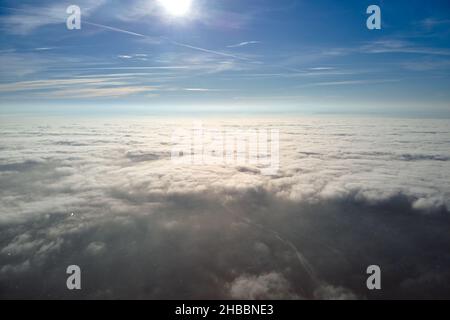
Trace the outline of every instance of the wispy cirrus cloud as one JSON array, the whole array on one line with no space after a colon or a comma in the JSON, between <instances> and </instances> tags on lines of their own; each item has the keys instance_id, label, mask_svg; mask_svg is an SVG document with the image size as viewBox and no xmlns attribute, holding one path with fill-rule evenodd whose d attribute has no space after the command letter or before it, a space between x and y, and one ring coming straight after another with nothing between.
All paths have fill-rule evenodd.
<instances>
[{"instance_id":1,"label":"wispy cirrus cloud","mask_svg":"<svg viewBox=\"0 0 450 320\"><path fill-rule=\"evenodd\" d=\"M260 41L244 41L246 42L242 42L235 44L226 46L229 48L235 48L242 47L254 44L259 44L262 42Z\"/></svg>"},{"instance_id":2,"label":"wispy cirrus cloud","mask_svg":"<svg viewBox=\"0 0 450 320\"><path fill-rule=\"evenodd\" d=\"M355 47L339 48L331 48L321 53L324 56L345 56L355 54L384 54L388 53L397 54L412 54L425 55L448 56L450 55L450 50L447 48L431 47L421 46L402 39L381 39L361 44Z\"/></svg>"},{"instance_id":3,"label":"wispy cirrus cloud","mask_svg":"<svg viewBox=\"0 0 450 320\"><path fill-rule=\"evenodd\" d=\"M129 55L118 55L117 57L121 59L132 59L133 57Z\"/></svg>"},{"instance_id":4,"label":"wispy cirrus cloud","mask_svg":"<svg viewBox=\"0 0 450 320\"><path fill-rule=\"evenodd\" d=\"M216 92L231 91L228 89L223 89L205 88L183 88L184 91L195 92Z\"/></svg>"},{"instance_id":5,"label":"wispy cirrus cloud","mask_svg":"<svg viewBox=\"0 0 450 320\"><path fill-rule=\"evenodd\" d=\"M450 56L450 50L447 48L425 47L419 46L411 43L407 41L395 39L388 39L384 40L380 40L371 42L364 45L358 48L358 51L362 53L378 54L383 53L423 54L424 55L437 55Z\"/></svg>"},{"instance_id":6,"label":"wispy cirrus cloud","mask_svg":"<svg viewBox=\"0 0 450 320\"><path fill-rule=\"evenodd\" d=\"M0 84L0 92L10 95L19 95L25 92L30 97L44 97L49 99L72 98L78 98L82 99L93 98L100 98L105 97L114 98L139 94L143 94L159 90L159 86L151 86L136 82L134 76L123 76L119 75L112 77L101 77L95 78L91 77L85 78L57 79L26 81L4 84Z\"/></svg>"},{"instance_id":7,"label":"wispy cirrus cloud","mask_svg":"<svg viewBox=\"0 0 450 320\"><path fill-rule=\"evenodd\" d=\"M420 25L424 27L425 29L430 30L436 28L434 27L445 26L450 25L450 19L442 19L430 17L420 21Z\"/></svg>"},{"instance_id":8,"label":"wispy cirrus cloud","mask_svg":"<svg viewBox=\"0 0 450 320\"><path fill-rule=\"evenodd\" d=\"M130 60L139 61L148 61L148 55L146 54L122 54L117 56L120 59Z\"/></svg>"},{"instance_id":9,"label":"wispy cirrus cloud","mask_svg":"<svg viewBox=\"0 0 450 320\"><path fill-rule=\"evenodd\" d=\"M432 59L434 60L426 59L420 59L422 60L418 60L406 61L401 64L406 70L423 72L426 71L430 71L434 70L438 71L442 71L447 72L450 67L450 59L438 59L440 60Z\"/></svg>"},{"instance_id":10,"label":"wispy cirrus cloud","mask_svg":"<svg viewBox=\"0 0 450 320\"><path fill-rule=\"evenodd\" d=\"M100 78L78 79L58 79L42 80L26 81L3 84L0 84L0 92L5 92L22 91L42 89L51 89L69 86L82 85L97 85L114 84L118 83L114 81L124 78L114 78Z\"/></svg>"},{"instance_id":11,"label":"wispy cirrus cloud","mask_svg":"<svg viewBox=\"0 0 450 320\"><path fill-rule=\"evenodd\" d=\"M349 80L335 81L323 82L309 83L298 86L299 87L310 87L329 86L342 86L357 85L378 84L397 82L401 80L397 79L358 79L356 80Z\"/></svg>"},{"instance_id":12,"label":"wispy cirrus cloud","mask_svg":"<svg viewBox=\"0 0 450 320\"><path fill-rule=\"evenodd\" d=\"M94 98L114 98L133 95L137 94L150 93L155 94L153 93L159 89L157 87L147 86L113 86L90 88L69 88L58 90L53 91L49 93L44 93L43 95L50 98L79 98L83 99Z\"/></svg>"}]
</instances>

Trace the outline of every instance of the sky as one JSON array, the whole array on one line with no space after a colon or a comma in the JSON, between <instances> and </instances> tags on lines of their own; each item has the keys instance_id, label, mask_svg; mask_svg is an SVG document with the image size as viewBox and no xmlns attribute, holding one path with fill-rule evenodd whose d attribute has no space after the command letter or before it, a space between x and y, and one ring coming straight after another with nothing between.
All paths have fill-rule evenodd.
<instances>
[{"instance_id":1,"label":"sky","mask_svg":"<svg viewBox=\"0 0 450 320\"><path fill-rule=\"evenodd\" d=\"M253 0L193 0L189 9L184 15L175 14L159 0L139 0L17 1L1 0L0 5L0 113L7 114L30 112L144 113L227 112L285 113L392 114L406 116L450 117L450 3L446 1L351 1ZM382 30L370 30L366 27L367 7L375 4L381 8ZM76 3L81 9L81 30L68 30L66 7Z\"/></svg>"}]
</instances>

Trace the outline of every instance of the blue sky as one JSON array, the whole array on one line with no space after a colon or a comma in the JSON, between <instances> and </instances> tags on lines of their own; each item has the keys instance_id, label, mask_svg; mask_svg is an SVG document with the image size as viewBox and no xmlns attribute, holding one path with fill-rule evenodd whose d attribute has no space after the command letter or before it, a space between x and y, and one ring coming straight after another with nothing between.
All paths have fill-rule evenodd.
<instances>
[{"instance_id":1,"label":"blue sky","mask_svg":"<svg viewBox=\"0 0 450 320\"><path fill-rule=\"evenodd\" d=\"M342 1L320 0L313 1L295 0L193 0L189 12L182 16L174 16L157 0L138 0L1 1L0 6L0 109L1 113L55 111L156 112L165 111L177 113L193 111L216 112L262 112L351 113L450 116L450 3L446 1L376 1L352 0ZM80 5L82 12L82 30L66 30L66 8L72 4ZM373 4L380 5L382 12L382 30L366 29L367 7Z\"/></svg>"}]
</instances>

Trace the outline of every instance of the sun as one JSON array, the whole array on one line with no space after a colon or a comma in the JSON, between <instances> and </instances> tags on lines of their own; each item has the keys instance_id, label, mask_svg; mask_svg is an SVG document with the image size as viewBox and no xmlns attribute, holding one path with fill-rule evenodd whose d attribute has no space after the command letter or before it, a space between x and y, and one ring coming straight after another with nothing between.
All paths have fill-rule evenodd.
<instances>
[{"instance_id":1,"label":"sun","mask_svg":"<svg viewBox=\"0 0 450 320\"><path fill-rule=\"evenodd\" d=\"M159 2L170 15L177 16L179 17L184 16L188 14L191 8L192 0L158 0Z\"/></svg>"}]
</instances>

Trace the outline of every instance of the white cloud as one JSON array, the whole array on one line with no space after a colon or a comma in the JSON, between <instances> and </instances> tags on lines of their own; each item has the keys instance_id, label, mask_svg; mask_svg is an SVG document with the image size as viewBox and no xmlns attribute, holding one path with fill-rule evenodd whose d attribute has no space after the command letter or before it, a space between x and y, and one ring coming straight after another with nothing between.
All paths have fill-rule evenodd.
<instances>
[{"instance_id":1,"label":"white cloud","mask_svg":"<svg viewBox=\"0 0 450 320\"><path fill-rule=\"evenodd\" d=\"M243 42L227 46L229 48L234 48L246 46L253 44L259 44L262 42L258 41L247 41Z\"/></svg>"},{"instance_id":2,"label":"white cloud","mask_svg":"<svg viewBox=\"0 0 450 320\"><path fill-rule=\"evenodd\" d=\"M357 299L357 295L356 297L352 292L347 289L340 287L334 287L329 285L325 285L318 288L315 292L315 296L317 299L330 300L353 300Z\"/></svg>"},{"instance_id":3,"label":"white cloud","mask_svg":"<svg viewBox=\"0 0 450 320\"><path fill-rule=\"evenodd\" d=\"M2 138L0 145L0 273L1 297L38 297L42 294L64 298L69 294L64 290L65 274L58 272L72 263L87 267L83 274L89 284L83 292L84 298L143 298L348 299L371 297L364 287L366 266L376 263L391 275L392 285L383 289L383 297L446 297L450 275L435 266L437 260L446 268L449 257L450 155L448 148L449 127L447 120L427 120L336 118L248 119L231 119L205 120L204 127L251 128L277 127L280 131L280 170L277 176L262 176L257 166L197 165L174 165L170 159L172 130L182 127L191 128L191 121L166 118L115 119L111 118L83 119L44 118L33 120L3 121L0 131ZM44 271L49 277L38 277Z\"/></svg>"},{"instance_id":4,"label":"white cloud","mask_svg":"<svg viewBox=\"0 0 450 320\"><path fill-rule=\"evenodd\" d=\"M291 291L289 282L279 273L272 272L272 273L263 274L258 276L251 276L243 275L234 280L230 285L230 295L233 299L258 300L266 300L270 299L274 300L291 299L299 299L299 297Z\"/></svg>"},{"instance_id":5,"label":"white cloud","mask_svg":"<svg viewBox=\"0 0 450 320\"><path fill-rule=\"evenodd\" d=\"M99 255L103 253L106 249L106 247L105 243L99 242L93 242L89 244L86 249L86 252L91 255Z\"/></svg>"}]
</instances>

